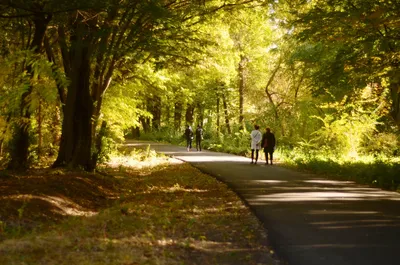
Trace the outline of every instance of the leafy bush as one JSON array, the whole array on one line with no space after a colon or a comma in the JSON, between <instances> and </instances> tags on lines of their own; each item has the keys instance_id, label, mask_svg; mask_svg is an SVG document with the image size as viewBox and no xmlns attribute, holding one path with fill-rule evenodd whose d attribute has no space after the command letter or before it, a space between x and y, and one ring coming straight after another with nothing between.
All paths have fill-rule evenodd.
<instances>
[{"instance_id":1,"label":"leafy bush","mask_svg":"<svg viewBox=\"0 0 400 265\"><path fill-rule=\"evenodd\" d=\"M219 133L217 137L215 137L208 139L203 142L203 146L207 149L215 151L223 152L241 155L246 155L249 151L250 137L248 132L243 130L238 132L230 134L225 134Z\"/></svg>"},{"instance_id":2,"label":"leafy bush","mask_svg":"<svg viewBox=\"0 0 400 265\"><path fill-rule=\"evenodd\" d=\"M361 157L357 160L340 157L336 157L329 155L323 155L323 150L319 153L315 152L310 154L302 152L298 147L290 151L280 151L280 157L284 160L287 165L291 165L303 170L309 171L321 174L326 174L333 177L346 180L351 180L359 183L371 185L382 188L392 190L400 190L400 175L397 173L400 172L400 161L394 158L390 158L383 156L367 156Z\"/></svg>"},{"instance_id":3,"label":"leafy bush","mask_svg":"<svg viewBox=\"0 0 400 265\"><path fill-rule=\"evenodd\" d=\"M151 132L143 134L139 137L142 140L147 140L159 142L163 142L161 141L168 142L174 144L178 144L182 145L184 141L186 143L185 138L184 140L183 132L177 131L175 129L168 127L162 127L158 130L155 130Z\"/></svg>"},{"instance_id":4,"label":"leafy bush","mask_svg":"<svg viewBox=\"0 0 400 265\"><path fill-rule=\"evenodd\" d=\"M399 144L399 140L397 136L395 134L391 133L378 133L373 136L374 137L364 139L361 149L363 153L368 154L382 154L387 156L391 156L397 153L400 147Z\"/></svg>"}]
</instances>

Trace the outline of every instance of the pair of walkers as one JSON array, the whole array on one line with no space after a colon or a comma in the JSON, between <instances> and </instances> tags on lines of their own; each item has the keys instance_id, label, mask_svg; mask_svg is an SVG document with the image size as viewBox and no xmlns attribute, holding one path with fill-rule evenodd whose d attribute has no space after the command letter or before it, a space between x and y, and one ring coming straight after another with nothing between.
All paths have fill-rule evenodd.
<instances>
[{"instance_id":1,"label":"pair of walkers","mask_svg":"<svg viewBox=\"0 0 400 265\"><path fill-rule=\"evenodd\" d=\"M263 149L265 153L266 162L264 163L269 164L269 160L271 165L273 164L273 153L275 149L275 144L276 142L274 134L271 132L270 128L266 128L266 131L263 135L259 130L259 126L255 125L253 130L250 135L251 137L251 164L257 164L258 159L259 155L259 150Z\"/></svg>"},{"instance_id":2,"label":"pair of walkers","mask_svg":"<svg viewBox=\"0 0 400 265\"><path fill-rule=\"evenodd\" d=\"M190 151L192 147L192 143L194 134L192 128L188 124L185 130L185 135L187 142L187 151ZM198 125L195 133L196 139L196 147L197 151L202 151L201 142L203 138L203 130L201 126L199 125Z\"/></svg>"}]
</instances>

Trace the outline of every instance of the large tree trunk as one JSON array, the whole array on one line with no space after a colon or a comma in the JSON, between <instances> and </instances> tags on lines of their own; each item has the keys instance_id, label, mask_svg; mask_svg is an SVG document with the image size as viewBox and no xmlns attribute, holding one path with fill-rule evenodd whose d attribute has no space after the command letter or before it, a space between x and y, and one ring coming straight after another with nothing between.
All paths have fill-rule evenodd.
<instances>
[{"instance_id":1,"label":"large tree trunk","mask_svg":"<svg viewBox=\"0 0 400 265\"><path fill-rule=\"evenodd\" d=\"M220 98L217 92L216 112L217 118L217 131L219 134L220 130Z\"/></svg>"},{"instance_id":2,"label":"large tree trunk","mask_svg":"<svg viewBox=\"0 0 400 265\"><path fill-rule=\"evenodd\" d=\"M228 111L227 102L225 94L222 94L222 96L224 111L225 123L227 130L228 134L231 134L231 130L229 116Z\"/></svg>"},{"instance_id":3,"label":"large tree trunk","mask_svg":"<svg viewBox=\"0 0 400 265\"><path fill-rule=\"evenodd\" d=\"M181 129L181 123L182 117L183 105L182 103L178 101L179 102L175 102L174 113L174 126L177 131Z\"/></svg>"},{"instance_id":4,"label":"large tree trunk","mask_svg":"<svg viewBox=\"0 0 400 265\"><path fill-rule=\"evenodd\" d=\"M171 110L171 105L169 104L165 104L164 108L164 112L161 113L164 113L164 124L165 122L168 126L170 123L172 118L171 116L172 108Z\"/></svg>"},{"instance_id":5,"label":"large tree trunk","mask_svg":"<svg viewBox=\"0 0 400 265\"><path fill-rule=\"evenodd\" d=\"M202 105L198 104L197 108L198 112L197 110L198 114L198 126L199 124L202 128L204 124L203 125L204 121L204 107Z\"/></svg>"},{"instance_id":6,"label":"large tree trunk","mask_svg":"<svg viewBox=\"0 0 400 265\"><path fill-rule=\"evenodd\" d=\"M20 117L23 121L23 124L16 124L12 143L13 141L11 152L11 159L7 167L9 169L25 169L29 167L28 163L29 147L29 133L31 126L30 117L31 119L31 113L27 107L28 103L28 99L32 91L32 85L29 85L28 90L22 95L20 103ZM40 54L43 40L48 24L51 20L51 16L44 13L38 13L34 15L33 21L35 28L34 35L32 41L29 46L33 50L35 54ZM33 77L33 70L31 65L27 65L26 70Z\"/></svg>"},{"instance_id":7,"label":"large tree trunk","mask_svg":"<svg viewBox=\"0 0 400 265\"><path fill-rule=\"evenodd\" d=\"M193 125L194 119L194 111L195 109L193 105L192 104L188 104L186 109L185 120L187 125Z\"/></svg>"},{"instance_id":8,"label":"large tree trunk","mask_svg":"<svg viewBox=\"0 0 400 265\"><path fill-rule=\"evenodd\" d=\"M150 122L149 118L144 117L140 117L139 120L142 123L143 131L146 133L150 132Z\"/></svg>"},{"instance_id":9,"label":"large tree trunk","mask_svg":"<svg viewBox=\"0 0 400 265\"><path fill-rule=\"evenodd\" d=\"M153 117L152 122L153 128L157 130L160 129L161 123L161 98L158 96L154 96L152 100L152 109L151 107Z\"/></svg>"},{"instance_id":10,"label":"large tree trunk","mask_svg":"<svg viewBox=\"0 0 400 265\"><path fill-rule=\"evenodd\" d=\"M136 139L140 137L140 128L138 127L131 127L131 132L133 140L134 139Z\"/></svg>"},{"instance_id":11,"label":"large tree trunk","mask_svg":"<svg viewBox=\"0 0 400 265\"><path fill-rule=\"evenodd\" d=\"M41 99L39 99L38 114L37 122L38 140L38 149L37 147L38 158L40 159L42 155L42 151L43 149L42 145L43 139L42 128L43 124L42 119L42 103Z\"/></svg>"},{"instance_id":12,"label":"large tree trunk","mask_svg":"<svg viewBox=\"0 0 400 265\"><path fill-rule=\"evenodd\" d=\"M92 119L94 110L93 101L90 94L90 77L91 51L90 43L91 39L87 29L84 23L78 21L75 33L77 35L72 37L73 42L70 53L71 57L70 80L67 96L64 119L63 118L61 141L58 157L53 166L66 166L74 168L82 168L89 171L93 170L95 166L93 163L91 154L92 140Z\"/></svg>"},{"instance_id":13,"label":"large tree trunk","mask_svg":"<svg viewBox=\"0 0 400 265\"><path fill-rule=\"evenodd\" d=\"M239 75L239 119L240 129L243 129L244 127L244 101L245 81L245 72L246 64L248 60L246 57L242 56L241 55L241 60L240 60L238 69Z\"/></svg>"},{"instance_id":14,"label":"large tree trunk","mask_svg":"<svg viewBox=\"0 0 400 265\"><path fill-rule=\"evenodd\" d=\"M53 118L51 123L52 125L53 130L52 131L52 144L54 147L60 145L60 141L61 137L59 129L61 126L61 107L58 106L57 105L53 114ZM55 153L54 149L52 148L50 151L50 155L54 155Z\"/></svg>"},{"instance_id":15,"label":"large tree trunk","mask_svg":"<svg viewBox=\"0 0 400 265\"><path fill-rule=\"evenodd\" d=\"M396 84L392 84L390 90L391 88L392 107L391 114L393 118L399 129L400 129L400 84L394 83Z\"/></svg>"}]
</instances>

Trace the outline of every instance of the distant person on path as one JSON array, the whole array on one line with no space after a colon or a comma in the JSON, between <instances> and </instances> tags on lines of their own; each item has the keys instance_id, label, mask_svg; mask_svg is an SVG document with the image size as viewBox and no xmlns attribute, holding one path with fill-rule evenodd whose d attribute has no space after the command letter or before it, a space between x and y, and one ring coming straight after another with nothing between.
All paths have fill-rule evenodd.
<instances>
[{"instance_id":1,"label":"distant person on path","mask_svg":"<svg viewBox=\"0 0 400 265\"><path fill-rule=\"evenodd\" d=\"M271 132L270 128L266 128L266 132L263 135L262 139L262 143L261 143L265 153L266 163L267 165L268 163L268 158L270 159L270 163L272 166L273 162L273 153L275 149L275 146L276 142L274 134Z\"/></svg>"},{"instance_id":2,"label":"distant person on path","mask_svg":"<svg viewBox=\"0 0 400 265\"><path fill-rule=\"evenodd\" d=\"M193 133L191 126L187 125L185 132L185 136L187 141L187 151L190 151L192 147Z\"/></svg>"},{"instance_id":3,"label":"distant person on path","mask_svg":"<svg viewBox=\"0 0 400 265\"><path fill-rule=\"evenodd\" d=\"M197 127L195 135L196 135L196 147L197 151L202 151L201 142L203 138L203 130L200 124Z\"/></svg>"},{"instance_id":4,"label":"distant person on path","mask_svg":"<svg viewBox=\"0 0 400 265\"><path fill-rule=\"evenodd\" d=\"M257 125L255 125L253 130L250 135L251 137L251 164L257 164L259 153L260 148L261 150L261 145L262 135L260 131L259 130L259 126ZM256 153L255 162L253 162L254 160L254 152Z\"/></svg>"}]
</instances>

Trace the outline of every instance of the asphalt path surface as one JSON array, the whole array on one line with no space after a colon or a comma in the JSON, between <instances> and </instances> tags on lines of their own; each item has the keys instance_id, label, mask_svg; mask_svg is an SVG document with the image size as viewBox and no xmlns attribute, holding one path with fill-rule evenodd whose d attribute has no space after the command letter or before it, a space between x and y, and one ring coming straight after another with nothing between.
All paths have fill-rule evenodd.
<instances>
[{"instance_id":1,"label":"asphalt path surface","mask_svg":"<svg viewBox=\"0 0 400 265\"><path fill-rule=\"evenodd\" d=\"M215 177L224 182L244 200L264 225L268 232L270 242L280 258L290 265L387 265L400 264L400 194L353 183L349 181L332 180L322 176L297 172L275 165L264 165L265 160L256 165L252 165L249 158L222 153L206 151L199 152L193 151L187 152L185 147L156 143L131 141L127 145L137 146L150 144L151 149L190 163L204 172Z\"/></svg>"}]
</instances>

